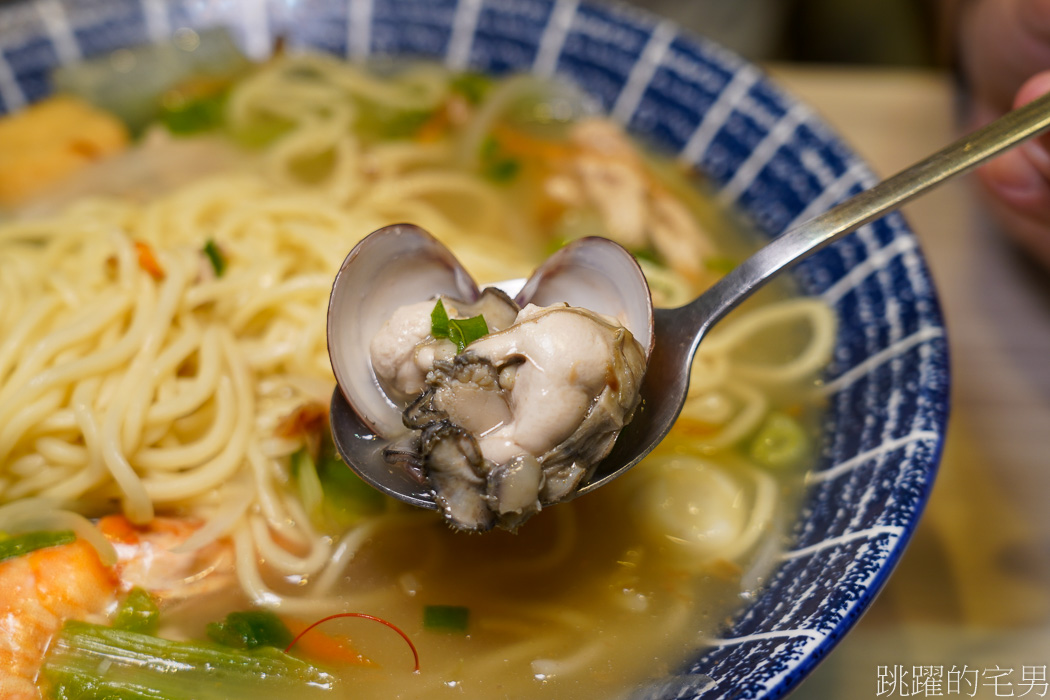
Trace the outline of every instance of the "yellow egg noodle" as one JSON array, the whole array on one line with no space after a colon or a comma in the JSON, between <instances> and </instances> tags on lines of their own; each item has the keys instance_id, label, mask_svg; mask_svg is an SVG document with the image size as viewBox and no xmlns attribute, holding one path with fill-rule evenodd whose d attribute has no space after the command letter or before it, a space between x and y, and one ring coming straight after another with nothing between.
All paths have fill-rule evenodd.
<instances>
[{"instance_id":1,"label":"yellow egg noodle","mask_svg":"<svg viewBox=\"0 0 1050 700\"><path fill-rule=\"evenodd\" d=\"M0 530L43 511L98 514L116 500L132 522L145 522L160 511L192 512L207 522L184 547L198 547L225 536L233 537L239 581L250 602L317 614L334 609L365 608L394 593L383 588L335 596L364 544L416 528L413 536L427 542L427 557L441 558L451 542L430 513L396 505L338 535L316 531L293 487L289 459L303 439L278 435L279 423L306 403L328 404L334 384L326 349L325 316L332 279L350 247L373 229L396 222L415 222L445 242L482 283L525 277L540 259L535 239L505 193L462 163L473 148L445 141L362 143L352 133L360 98L392 108L433 106L447 90L447 76L437 68L417 67L403 81L386 81L337 60L305 55L275 60L233 89L226 114L235 129L265 116L292 125L247 166L204 178L147 201L112 197L86 199L45 217L14 219L0 225L0 505ZM690 569L721 559L740 563L757 548L776 518L778 482L764 470L724 454L757 429L769 412L769 393L813 379L830 357L835 327L832 313L818 300L795 298L754 307L733 315L701 344L684 417L708 428L702 435L677 435L627 478L644 494L674 487L680 477L709 491L707 520L723 522L724 535L671 555ZM494 632L518 639L522 624L550 623L557 634L531 636L472 663L472 669L518 655L540 675L563 675L590 664L600 650L601 638L562 636L566 630L590 628L567 608L531 609L525 622L512 616L484 621ZM575 504L551 509L552 536L543 550L517 562L493 561L490 567L509 577L515 565L534 572L557 570L581 547ZM744 359L747 343L777 324L803 325L806 339L791 357L770 363ZM480 107L466 141L476 145L499 109ZM211 239L230 263L220 278L200 249ZM666 608L661 625L687 624L684 599ZM302 164L322 160L321 176L304 178ZM690 299L698 290L684 287L675 298ZM274 578L300 582L293 587L273 585ZM750 506L728 512L744 496ZM489 99L509 99L498 88Z\"/></svg>"}]
</instances>

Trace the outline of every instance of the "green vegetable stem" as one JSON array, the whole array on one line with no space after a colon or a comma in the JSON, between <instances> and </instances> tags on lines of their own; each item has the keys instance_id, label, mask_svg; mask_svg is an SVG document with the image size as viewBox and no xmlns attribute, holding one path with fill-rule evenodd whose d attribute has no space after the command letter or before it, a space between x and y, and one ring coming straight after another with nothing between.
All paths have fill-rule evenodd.
<instances>
[{"instance_id":1,"label":"green vegetable stem","mask_svg":"<svg viewBox=\"0 0 1050 700\"><path fill-rule=\"evenodd\" d=\"M48 688L48 696L60 700L225 700L231 698L250 698L254 700L307 700L331 696L337 685L336 677L269 645L250 649L235 649L204 642L176 642L140 633L76 621L68 621L53 641L44 662L42 674Z\"/></svg>"}]
</instances>

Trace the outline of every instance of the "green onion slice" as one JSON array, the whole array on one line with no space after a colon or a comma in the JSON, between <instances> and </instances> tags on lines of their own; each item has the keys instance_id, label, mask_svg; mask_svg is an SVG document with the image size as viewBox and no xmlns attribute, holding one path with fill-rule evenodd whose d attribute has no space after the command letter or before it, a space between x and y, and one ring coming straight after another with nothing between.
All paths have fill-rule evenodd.
<instances>
[{"instance_id":1,"label":"green onion slice","mask_svg":"<svg viewBox=\"0 0 1050 700\"><path fill-rule=\"evenodd\" d=\"M291 643L293 636L287 627L275 613L264 610L252 610L229 613L223 622L211 623L207 626L207 634L214 641L228 647L240 649L253 649L264 646L283 649Z\"/></svg>"},{"instance_id":2,"label":"green onion slice","mask_svg":"<svg viewBox=\"0 0 1050 700\"><path fill-rule=\"evenodd\" d=\"M426 605L423 610L423 623L424 629L434 631L467 632L469 619L469 609L463 606L445 605Z\"/></svg>"},{"instance_id":3,"label":"green onion slice","mask_svg":"<svg viewBox=\"0 0 1050 700\"><path fill-rule=\"evenodd\" d=\"M36 531L10 536L0 539L0 561L20 556L39 549L73 543L76 539L75 532L62 530L64 531Z\"/></svg>"},{"instance_id":4,"label":"green onion slice","mask_svg":"<svg viewBox=\"0 0 1050 700\"><path fill-rule=\"evenodd\" d=\"M465 319L450 319L441 299L438 299L432 312L431 317L432 324L431 335L435 338L446 338L452 341L457 347L458 352L462 353L470 343L488 334L488 326L483 316L479 315Z\"/></svg>"},{"instance_id":5,"label":"green onion slice","mask_svg":"<svg viewBox=\"0 0 1050 700\"><path fill-rule=\"evenodd\" d=\"M203 248L203 252L208 258L214 270L217 277L222 277L227 266L227 261L216 243L212 239L208 239Z\"/></svg>"},{"instance_id":6,"label":"green onion slice","mask_svg":"<svg viewBox=\"0 0 1050 700\"><path fill-rule=\"evenodd\" d=\"M775 469L790 469L800 466L808 457L810 450L810 442L802 426L796 420L784 413L775 410L769 414L759 429L750 447L751 457L764 466Z\"/></svg>"}]
</instances>

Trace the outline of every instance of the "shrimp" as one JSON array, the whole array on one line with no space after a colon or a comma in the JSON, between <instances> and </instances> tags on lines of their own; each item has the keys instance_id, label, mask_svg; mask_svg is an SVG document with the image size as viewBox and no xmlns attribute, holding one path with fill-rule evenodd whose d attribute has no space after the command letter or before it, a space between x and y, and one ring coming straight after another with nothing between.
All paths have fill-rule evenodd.
<instances>
[{"instance_id":1,"label":"shrimp","mask_svg":"<svg viewBox=\"0 0 1050 700\"><path fill-rule=\"evenodd\" d=\"M47 645L65 620L72 618L85 619L99 616L113 603L119 581L111 569L103 565L93 547L81 539L70 544L42 549L0 563L0 697L12 700L36 700L39 696L35 680Z\"/></svg>"},{"instance_id":2,"label":"shrimp","mask_svg":"<svg viewBox=\"0 0 1050 700\"><path fill-rule=\"evenodd\" d=\"M135 526L123 516L107 516L98 521L98 528L114 546L117 554L115 569L124 591L137 587L147 590L162 603L189 599L223 588L231 582L234 576L234 562L232 546L224 539L193 551L183 552L178 549L201 525L199 521L168 517L158 517L145 526Z\"/></svg>"},{"instance_id":3,"label":"shrimp","mask_svg":"<svg viewBox=\"0 0 1050 700\"><path fill-rule=\"evenodd\" d=\"M134 526L122 516L108 516L98 521L99 530L113 543L118 559L113 567L105 566L94 548L81 538L69 544L41 549L0 563L0 697L9 700L40 700L36 681L48 643L68 619L104 622L115 609L118 598L133 587L140 587L152 593L163 603L205 593L227 585L233 578L233 556L229 544L222 540L192 552L172 551L198 529L199 523L175 518L157 518L146 526Z\"/></svg>"},{"instance_id":4,"label":"shrimp","mask_svg":"<svg viewBox=\"0 0 1050 700\"><path fill-rule=\"evenodd\" d=\"M606 120L593 118L581 121L573 127L571 135L572 151L567 168L550 176L545 187L548 195L570 207L590 206L596 210L604 226L606 235L632 251L653 247L677 273L694 283L704 275L704 260L713 255L713 246L685 206L661 186L619 128Z\"/></svg>"}]
</instances>

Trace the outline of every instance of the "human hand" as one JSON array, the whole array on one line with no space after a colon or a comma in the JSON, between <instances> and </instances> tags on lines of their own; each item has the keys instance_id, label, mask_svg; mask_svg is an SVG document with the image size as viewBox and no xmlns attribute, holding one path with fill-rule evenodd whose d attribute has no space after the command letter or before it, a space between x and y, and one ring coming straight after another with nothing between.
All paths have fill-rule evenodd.
<instances>
[{"instance_id":1,"label":"human hand","mask_svg":"<svg viewBox=\"0 0 1050 700\"><path fill-rule=\"evenodd\" d=\"M959 26L959 61L971 98L970 126L979 126L1050 91L1050 0L972 0L964 7ZM995 159L977 171L990 208L1011 236L1035 256L1045 266L1050 268L1050 134L1028 142Z\"/></svg>"}]
</instances>

